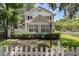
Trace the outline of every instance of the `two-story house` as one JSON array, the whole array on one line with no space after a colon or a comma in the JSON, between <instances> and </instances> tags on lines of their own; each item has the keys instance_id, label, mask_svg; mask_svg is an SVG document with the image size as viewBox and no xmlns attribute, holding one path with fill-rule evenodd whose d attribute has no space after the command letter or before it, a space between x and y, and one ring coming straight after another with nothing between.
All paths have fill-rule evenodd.
<instances>
[{"instance_id":1,"label":"two-story house","mask_svg":"<svg viewBox=\"0 0 79 59\"><path fill-rule=\"evenodd\" d=\"M44 8L39 6L40 7L37 7L25 12L24 15L24 24L22 25L24 25L23 29L17 30L18 31L26 33L27 31L27 33L31 32L42 33L50 33L53 29L52 30L54 19L55 14L48 10ZM22 27L22 26L21 25L21 27Z\"/></svg>"},{"instance_id":2,"label":"two-story house","mask_svg":"<svg viewBox=\"0 0 79 59\"><path fill-rule=\"evenodd\" d=\"M24 13L26 14L24 14L25 16L24 20L25 18L25 26L26 32L32 32L45 33L50 33L52 28L52 25L54 20L54 16L55 14L48 10L42 7L38 7L34 8Z\"/></svg>"}]
</instances>

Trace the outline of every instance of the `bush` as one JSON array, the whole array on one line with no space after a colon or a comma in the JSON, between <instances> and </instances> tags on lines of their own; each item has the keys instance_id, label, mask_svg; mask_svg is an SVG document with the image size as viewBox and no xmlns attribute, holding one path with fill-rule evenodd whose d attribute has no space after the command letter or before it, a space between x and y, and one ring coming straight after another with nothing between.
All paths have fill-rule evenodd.
<instances>
[{"instance_id":1,"label":"bush","mask_svg":"<svg viewBox=\"0 0 79 59\"><path fill-rule=\"evenodd\" d=\"M5 37L4 32L0 32L0 38L4 38Z\"/></svg>"},{"instance_id":2,"label":"bush","mask_svg":"<svg viewBox=\"0 0 79 59\"><path fill-rule=\"evenodd\" d=\"M6 46L4 45L9 46L15 46L17 42L17 40L11 39L1 39L0 42L0 46Z\"/></svg>"},{"instance_id":3,"label":"bush","mask_svg":"<svg viewBox=\"0 0 79 59\"><path fill-rule=\"evenodd\" d=\"M39 33L31 33L33 34L28 33L26 34L14 34L13 33L12 38L21 39L60 39L60 33L53 33L51 34L41 33L37 34Z\"/></svg>"}]
</instances>

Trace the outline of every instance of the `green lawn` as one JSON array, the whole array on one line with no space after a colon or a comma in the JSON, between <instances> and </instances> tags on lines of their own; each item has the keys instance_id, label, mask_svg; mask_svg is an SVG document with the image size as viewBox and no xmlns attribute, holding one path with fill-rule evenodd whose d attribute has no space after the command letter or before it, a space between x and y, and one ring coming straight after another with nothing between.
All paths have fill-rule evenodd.
<instances>
[{"instance_id":1,"label":"green lawn","mask_svg":"<svg viewBox=\"0 0 79 59\"><path fill-rule=\"evenodd\" d=\"M79 38L78 37L74 37L69 35L63 34L61 34L61 40L60 38L61 42L61 45L64 47L79 47ZM0 39L0 46L1 46L8 45L6 46L16 45L18 40L20 39ZM26 42L26 44L27 44L27 43Z\"/></svg>"},{"instance_id":2,"label":"green lawn","mask_svg":"<svg viewBox=\"0 0 79 59\"><path fill-rule=\"evenodd\" d=\"M70 36L72 35L61 34L61 44L62 46L71 48L72 47L79 47L79 38L78 37Z\"/></svg>"}]
</instances>

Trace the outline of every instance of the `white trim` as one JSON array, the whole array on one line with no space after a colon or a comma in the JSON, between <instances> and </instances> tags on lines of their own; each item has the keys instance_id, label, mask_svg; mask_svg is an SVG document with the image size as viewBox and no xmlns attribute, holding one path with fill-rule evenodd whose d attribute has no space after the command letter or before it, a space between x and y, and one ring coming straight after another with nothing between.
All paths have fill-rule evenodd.
<instances>
[{"instance_id":1,"label":"white trim","mask_svg":"<svg viewBox=\"0 0 79 59\"><path fill-rule=\"evenodd\" d=\"M38 7L37 7L25 12L24 15L28 14L37 9L40 8L48 12L54 16L55 14L56 16L56 14L40 6Z\"/></svg>"}]
</instances>

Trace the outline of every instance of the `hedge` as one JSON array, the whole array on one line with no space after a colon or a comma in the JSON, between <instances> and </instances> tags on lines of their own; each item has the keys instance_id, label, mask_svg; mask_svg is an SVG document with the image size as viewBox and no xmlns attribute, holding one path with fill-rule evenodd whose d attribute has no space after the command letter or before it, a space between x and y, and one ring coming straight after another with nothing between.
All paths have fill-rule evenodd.
<instances>
[{"instance_id":1,"label":"hedge","mask_svg":"<svg viewBox=\"0 0 79 59\"><path fill-rule=\"evenodd\" d=\"M12 38L19 39L45 39L50 40L48 39L53 40L51 39L56 40L60 39L60 33L53 33L49 34L43 33L29 33L25 34L12 34Z\"/></svg>"},{"instance_id":2,"label":"hedge","mask_svg":"<svg viewBox=\"0 0 79 59\"><path fill-rule=\"evenodd\" d=\"M4 32L0 32L0 38L4 38L5 37Z\"/></svg>"}]
</instances>

